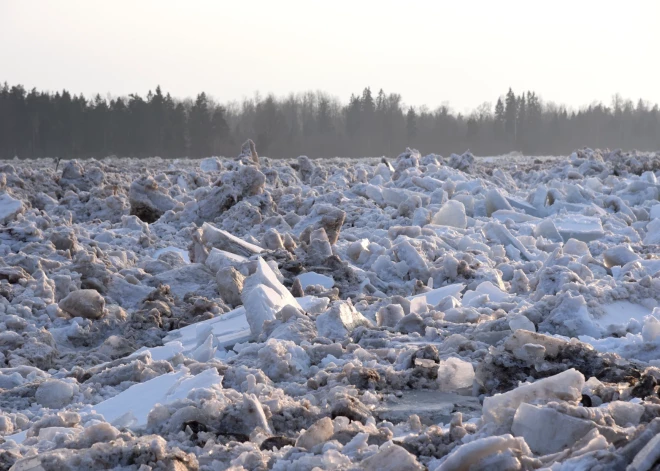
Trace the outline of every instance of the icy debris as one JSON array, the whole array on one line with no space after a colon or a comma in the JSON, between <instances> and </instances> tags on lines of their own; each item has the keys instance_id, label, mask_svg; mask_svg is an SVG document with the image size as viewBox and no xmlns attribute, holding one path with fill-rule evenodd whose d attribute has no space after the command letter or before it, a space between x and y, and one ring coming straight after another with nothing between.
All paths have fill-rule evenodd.
<instances>
[{"instance_id":1,"label":"icy debris","mask_svg":"<svg viewBox=\"0 0 660 471\"><path fill-rule=\"evenodd\" d=\"M216 172L222 169L220 160L216 157L209 157L200 161L200 170L207 172Z\"/></svg>"},{"instance_id":2,"label":"icy debris","mask_svg":"<svg viewBox=\"0 0 660 471\"><path fill-rule=\"evenodd\" d=\"M319 420L315 423L307 430L300 435L296 442L296 446L304 449L311 450L315 446L319 444L324 443L330 439L334 432L333 424L331 418L326 417Z\"/></svg>"},{"instance_id":3,"label":"icy debris","mask_svg":"<svg viewBox=\"0 0 660 471\"><path fill-rule=\"evenodd\" d=\"M242 304L241 295L243 289L245 278L241 273L232 266L228 266L220 269L217 271L216 276L218 291L223 300L229 304L235 306Z\"/></svg>"},{"instance_id":4,"label":"icy debris","mask_svg":"<svg viewBox=\"0 0 660 471\"><path fill-rule=\"evenodd\" d=\"M440 390L446 392L466 388L471 388L475 377L474 369L471 363L454 357L440 361L437 374L437 379Z\"/></svg>"},{"instance_id":5,"label":"icy debris","mask_svg":"<svg viewBox=\"0 0 660 471\"><path fill-rule=\"evenodd\" d=\"M420 471L425 468L417 461L416 457L400 446L390 442L383 445L377 453L360 462L360 467L367 471Z\"/></svg>"},{"instance_id":6,"label":"icy debris","mask_svg":"<svg viewBox=\"0 0 660 471\"><path fill-rule=\"evenodd\" d=\"M162 189L152 177L147 176L134 181L130 186L129 199L131 214L136 216L147 223L152 223L156 221L167 211L173 209L176 201Z\"/></svg>"},{"instance_id":7,"label":"icy debris","mask_svg":"<svg viewBox=\"0 0 660 471\"><path fill-rule=\"evenodd\" d=\"M509 392L485 398L483 405L483 417L484 421L502 425L513 418L516 411L521 404L539 401L548 402L552 400L559 401L579 401L585 380L583 375L574 369L570 369L551 377L538 380L533 383L521 385Z\"/></svg>"},{"instance_id":8,"label":"icy debris","mask_svg":"<svg viewBox=\"0 0 660 471\"><path fill-rule=\"evenodd\" d=\"M90 289L83 289L72 292L59 302L59 307L73 317L81 317L87 319L99 319L105 315L105 300L96 290Z\"/></svg>"},{"instance_id":9,"label":"icy debris","mask_svg":"<svg viewBox=\"0 0 660 471\"><path fill-rule=\"evenodd\" d=\"M254 244L244 241L237 237L221 229L217 229L208 223L204 223L202 227L202 235L201 239L203 243L209 250L215 248L235 255L247 257L263 252L262 248Z\"/></svg>"},{"instance_id":10,"label":"icy debris","mask_svg":"<svg viewBox=\"0 0 660 471\"><path fill-rule=\"evenodd\" d=\"M359 326L371 327L371 322L356 310L350 302L340 302L331 307L328 311L318 316L316 322L319 335L332 340L340 340L346 338Z\"/></svg>"},{"instance_id":11,"label":"icy debris","mask_svg":"<svg viewBox=\"0 0 660 471\"><path fill-rule=\"evenodd\" d=\"M522 403L518 409L514 417L512 428L514 436L523 437L533 452L539 455L545 455L556 453L569 447L597 426L589 420L583 420L563 414L554 409Z\"/></svg>"},{"instance_id":12,"label":"icy debris","mask_svg":"<svg viewBox=\"0 0 660 471\"><path fill-rule=\"evenodd\" d=\"M526 455L530 455L531 451L523 439L507 434L505 435L481 438L465 444L457 449L452 453L438 466L434 468L434 471L460 471L468 469L496 469L488 467L487 462L488 458L497 455L511 454L512 461L520 466L519 458Z\"/></svg>"},{"instance_id":13,"label":"icy debris","mask_svg":"<svg viewBox=\"0 0 660 471\"><path fill-rule=\"evenodd\" d=\"M419 295L414 296L407 298L410 300L417 298L425 298L428 305L436 305L448 297L460 298L460 293L465 289L465 284L457 283L428 291Z\"/></svg>"},{"instance_id":14,"label":"icy debris","mask_svg":"<svg viewBox=\"0 0 660 471\"><path fill-rule=\"evenodd\" d=\"M584 216L565 216L557 218L553 221L557 229L564 240L575 239L579 241L587 243L602 238L605 234L601 222L599 218Z\"/></svg>"},{"instance_id":15,"label":"icy debris","mask_svg":"<svg viewBox=\"0 0 660 471\"><path fill-rule=\"evenodd\" d=\"M208 369L196 375L191 374L187 368L182 367L180 371L159 376L148 381L134 385L115 396L98 404L87 407L83 412L94 412L102 415L106 421L116 426L129 428L133 430L138 430L146 427L149 414L157 404L165 405L180 399L185 399L193 390L202 388L221 389L222 378L214 368Z\"/></svg>"},{"instance_id":16,"label":"icy debris","mask_svg":"<svg viewBox=\"0 0 660 471\"><path fill-rule=\"evenodd\" d=\"M326 289L329 289L333 287L335 283L332 277L314 272L308 272L297 276L297 279L300 281L302 289L305 290L309 286L319 285Z\"/></svg>"},{"instance_id":17,"label":"icy debris","mask_svg":"<svg viewBox=\"0 0 660 471\"><path fill-rule=\"evenodd\" d=\"M467 219L464 205L459 201L451 200L443 204L439 211L433 216L432 221L433 224L449 226L464 229L467 227Z\"/></svg>"},{"instance_id":18,"label":"icy debris","mask_svg":"<svg viewBox=\"0 0 660 471\"><path fill-rule=\"evenodd\" d=\"M68 161L59 175L50 159L0 164L0 378L0 468L97 469L105 468L242 469L651 469L656 461L660 367L660 262L655 251L660 225L657 155L580 149L569 158L491 157L422 155L410 148L390 164L387 159L260 159L248 140L237 159L211 158L203 160L117 159Z\"/></svg>"},{"instance_id":19,"label":"icy debris","mask_svg":"<svg viewBox=\"0 0 660 471\"><path fill-rule=\"evenodd\" d=\"M656 464L660 456L660 434L658 434L650 440L639 452L635 457L630 465L628 466L627 471L650 471Z\"/></svg>"},{"instance_id":20,"label":"icy debris","mask_svg":"<svg viewBox=\"0 0 660 471\"><path fill-rule=\"evenodd\" d=\"M247 319L251 330L254 335L258 335L262 330L264 322L275 319L275 314L281 310L284 306L289 305L300 309L300 306L291 293L281 284L272 270L262 258L259 258L256 272L245 280L241 297L242 302L245 307Z\"/></svg>"},{"instance_id":21,"label":"icy debris","mask_svg":"<svg viewBox=\"0 0 660 471\"><path fill-rule=\"evenodd\" d=\"M496 189L493 189L488 191L485 198L486 210L486 214L490 217L495 211L502 210L512 210L511 206L505 197Z\"/></svg>"},{"instance_id":22,"label":"icy debris","mask_svg":"<svg viewBox=\"0 0 660 471\"><path fill-rule=\"evenodd\" d=\"M0 195L0 224L7 224L11 221L15 219L17 216L25 211L25 208L23 204L20 200L14 198L5 192Z\"/></svg>"},{"instance_id":23,"label":"icy debris","mask_svg":"<svg viewBox=\"0 0 660 471\"><path fill-rule=\"evenodd\" d=\"M608 249L604 251L603 256L605 266L609 268L616 266L623 266L630 262L641 259L629 246L624 245L620 245Z\"/></svg>"},{"instance_id":24,"label":"icy debris","mask_svg":"<svg viewBox=\"0 0 660 471\"><path fill-rule=\"evenodd\" d=\"M56 379L50 379L40 384L36 391L35 398L40 405L53 409L60 409L69 404L72 400L77 388L74 384Z\"/></svg>"}]
</instances>

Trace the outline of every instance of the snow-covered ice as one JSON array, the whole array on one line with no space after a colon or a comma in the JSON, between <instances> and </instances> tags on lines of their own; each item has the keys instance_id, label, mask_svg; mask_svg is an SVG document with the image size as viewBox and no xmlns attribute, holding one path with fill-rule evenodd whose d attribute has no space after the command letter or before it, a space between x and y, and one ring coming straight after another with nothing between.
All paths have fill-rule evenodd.
<instances>
[{"instance_id":1,"label":"snow-covered ice","mask_svg":"<svg viewBox=\"0 0 660 471\"><path fill-rule=\"evenodd\" d=\"M467 153L444 157L408 149L396 158L274 160L258 155L253 141L247 141L236 158L211 157L203 160L117 159L54 162L50 160L0 162L0 272L0 468L26 471L43 469L340 470L491 470L656 469L659 462L660 382L660 155L581 148L568 157L534 158L507 156L480 158Z\"/></svg>"}]
</instances>

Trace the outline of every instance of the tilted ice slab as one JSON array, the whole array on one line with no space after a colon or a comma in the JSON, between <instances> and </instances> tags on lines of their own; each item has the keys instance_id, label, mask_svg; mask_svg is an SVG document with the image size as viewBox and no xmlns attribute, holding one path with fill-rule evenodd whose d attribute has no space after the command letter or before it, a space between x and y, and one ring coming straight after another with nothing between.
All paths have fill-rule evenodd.
<instances>
[{"instance_id":1,"label":"tilted ice slab","mask_svg":"<svg viewBox=\"0 0 660 471\"><path fill-rule=\"evenodd\" d=\"M187 397L189 393L195 389L222 388L222 378L214 367L192 376L187 367L182 367L179 371L165 374L142 383L135 384L117 395L98 404L85 407L79 411L81 415L92 413L97 413L102 415L106 421L117 427L126 427L134 431L144 429L147 424L148 415L157 404L164 405ZM12 440L20 444L27 438L27 430L5 437L6 440Z\"/></svg>"},{"instance_id":2,"label":"tilted ice slab","mask_svg":"<svg viewBox=\"0 0 660 471\"><path fill-rule=\"evenodd\" d=\"M262 327L265 321L275 319L275 314L280 311L283 307L289 305L301 310L300 305L286 287L280 283L275 274L266 262L259 256L256 272L246 279L241 297L246 311L247 321L254 335L261 333Z\"/></svg>"},{"instance_id":3,"label":"tilted ice slab","mask_svg":"<svg viewBox=\"0 0 660 471\"><path fill-rule=\"evenodd\" d=\"M208 320L189 325L180 329L171 331L164 339L165 346L149 349L152 353L152 358L156 359L155 355L167 355L175 352L172 357L179 352L187 354L193 351L207 339L209 334L214 335L214 346L218 348L231 348L236 344L251 341L254 337L251 331L244 306L240 306L232 311ZM328 304L328 299L311 296L300 298L295 298L296 303L303 311L317 313L324 311ZM160 347L163 351L157 351Z\"/></svg>"},{"instance_id":4,"label":"tilted ice slab","mask_svg":"<svg viewBox=\"0 0 660 471\"><path fill-rule=\"evenodd\" d=\"M164 339L166 346L175 341L179 342L183 347L183 352L187 353L193 350L211 334L215 336L216 340L215 345L218 347L230 347L240 342L249 341L252 337L249 325L247 321L245 308L241 306L227 313L205 321L189 325L180 329L171 331Z\"/></svg>"},{"instance_id":5,"label":"tilted ice slab","mask_svg":"<svg viewBox=\"0 0 660 471\"><path fill-rule=\"evenodd\" d=\"M162 375L145 382L134 385L117 395L96 405L87 407L80 412L95 412L103 415L106 421L117 426L124 426L134 430L143 429L147 424L148 414L156 404L164 405L187 397L191 390L205 388L221 388L222 378L213 367L193 376L186 367L182 367L179 371Z\"/></svg>"}]
</instances>

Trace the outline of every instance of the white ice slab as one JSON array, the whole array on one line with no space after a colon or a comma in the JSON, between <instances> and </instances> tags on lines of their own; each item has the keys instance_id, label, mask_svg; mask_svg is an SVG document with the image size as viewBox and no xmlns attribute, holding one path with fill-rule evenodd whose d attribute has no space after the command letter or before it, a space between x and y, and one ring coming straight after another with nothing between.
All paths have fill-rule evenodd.
<instances>
[{"instance_id":1,"label":"white ice slab","mask_svg":"<svg viewBox=\"0 0 660 471\"><path fill-rule=\"evenodd\" d=\"M606 329L610 326L616 326L620 325L625 326L632 320L634 319L642 323L645 316L651 315L651 309L645 307L641 305L632 303L628 301L615 301L617 302L601 306L606 311L606 315L595 320L595 322L603 328Z\"/></svg>"},{"instance_id":2,"label":"white ice slab","mask_svg":"<svg viewBox=\"0 0 660 471\"><path fill-rule=\"evenodd\" d=\"M195 376L191 375L188 369L184 367L180 371L166 374L133 386L113 397L96 405L83 408L82 413L94 411L104 416L105 420L111 423L122 422L134 431L146 427L148 414L156 404L167 404L186 397L194 389L215 387L221 388L222 378L213 367Z\"/></svg>"},{"instance_id":3,"label":"white ice slab","mask_svg":"<svg viewBox=\"0 0 660 471\"><path fill-rule=\"evenodd\" d=\"M599 218L579 215L569 215L554 219L554 223L565 242L572 238L585 242L596 240L604 236L604 231L601 222Z\"/></svg>"},{"instance_id":4,"label":"white ice slab","mask_svg":"<svg viewBox=\"0 0 660 471\"><path fill-rule=\"evenodd\" d=\"M152 360L156 361L163 360L170 360L179 353L182 353L184 350L183 344L179 341L173 341L166 344L162 346L156 347L151 348L143 347L133 353L128 357L135 357L145 352L150 352Z\"/></svg>"},{"instance_id":5,"label":"white ice slab","mask_svg":"<svg viewBox=\"0 0 660 471\"><path fill-rule=\"evenodd\" d=\"M427 304L434 306L436 305L445 298L449 296L460 298L460 294L465 287L465 285L461 283L458 283L431 290L431 291L417 295L409 297L406 299L411 300L416 298L425 297Z\"/></svg>"},{"instance_id":6,"label":"white ice slab","mask_svg":"<svg viewBox=\"0 0 660 471\"><path fill-rule=\"evenodd\" d=\"M297 276L297 277L301 284L304 291L308 286L316 285L320 285L327 289L331 289L334 285L334 280L332 277L321 274L314 272L307 272Z\"/></svg>"},{"instance_id":7,"label":"white ice slab","mask_svg":"<svg viewBox=\"0 0 660 471\"><path fill-rule=\"evenodd\" d=\"M203 329L206 325L217 339L216 347L230 347L237 343L250 340L251 336L251 332L246 317L245 309L242 306L227 313L205 321L194 324L172 331L164 339L165 342L178 341L183 345L184 353L188 353L196 348L198 342L197 335L198 329Z\"/></svg>"}]
</instances>

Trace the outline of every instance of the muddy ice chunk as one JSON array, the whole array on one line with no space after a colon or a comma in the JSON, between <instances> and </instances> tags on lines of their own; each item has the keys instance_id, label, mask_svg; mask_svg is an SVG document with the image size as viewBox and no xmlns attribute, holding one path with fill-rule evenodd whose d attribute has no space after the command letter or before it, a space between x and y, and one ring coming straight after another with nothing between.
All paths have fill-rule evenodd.
<instances>
[{"instance_id":1,"label":"muddy ice chunk","mask_svg":"<svg viewBox=\"0 0 660 471\"><path fill-rule=\"evenodd\" d=\"M475 376L473 365L469 362L453 357L451 357L446 360L441 360L438 367L437 380L440 391L450 392L459 389L472 387Z\"/></svg>"},{"instance_id":2,"label":"muddy ice chunk","mask_svg":"<svg viewBox=\"0 0 660 471\"><path fill-rule=\"evenodd\" d=\"M429 275L427 262L425 260L415 248L408 240L404 240L395 245L396 254L400 261L404 261L408 266L411 275L419 279L428 279Z\"/></svg>"},{"instance_id":3,"label":"muddy ice chunk","mask_svg":"<svg viewBox=\"0 0 660 471\"><path fill-rule=\"evenodd\" d=\"M367 471L421 471L425 469L417 460L415 456L402 447L391 442L388 442L381 446L377 453L364 460L360 464L360 468Z\"/></svg>"},{"instance_id":4,"label":"muddy ice chunk","mask_svg":"<svg viewBox=\"0 0 660 471\"><path fill-rule=\"evenodd\" d=\"M286 305L290 305L296 308L301 309L300 305L287 288L282 285L273 271L263 259L259 258L256 272L245 280L241 295L241 299L246 310L247 321L253 334L257 335L261 333L265 321L275 319L278 312Z\"/></svg>"},{"instance_id":5,"label":"muddy ice chunk","mask_svg":"<svg viewBox=\"0 0 660 471\"><path fill-rule=\"evenodd\" d=\"M159 187L157 182L150 176L146 176L134 181L129 188L129 192L130 214L135 216L148 223L152 223L158 220L165 212L174 208L176 201L167 194L164 190Z\"/></svg>"},{"instance_id":6,"label":"muddy ice chunk","mask_svg":"<svg viewBox=\"0 0 660 471\"><path fill-rule=\"evenodd\" d=\"M450 167L466 172L470 171L473 167L475 163L475 158L469 151L461 155L455 154L451 154L447 164Z\"/></svg>"},{"instance_id":7,"label":"muddy ice chunk","mask_svg":"<svg viewBox=\"0 0 660 471\"><path fill-rule=\"evenodd\" d=\"M568 448L596 426L594 422L577 418L561 413L554 409L545 407L540 407L524 403L519 406L515 414L512 427L512 431L515 436L523 438L533 452L540 455L555 453Z\"/></svg>"},{"instance_id":8,"label":"muddy ice chunk","mask_svg":"<svg viewBox=\"0 0 660 471\"><path fill-rule=\"evenodd\" d=\"M248 139L241 147L241 152L238 157L238 159L247 159L251 163L259 166L260 162L259 161L259 157L257 153L255 144L252 139Z\"/></svg>"},{"instance_id":9,"label":"muddy ice chunk","mask_svg":"<svg viewBox=\"0 0 660 471\"><path fill-rule=\"evenodd\" d=\"M73 317L80 317L88 319L99 319L105 315L105 300L96 290L90 289L82 289L72 292L59 302L59 307Z\"/></svg>"},{"instance_id":10,"label":"muddy ice chunk","mask_svg":"<svg viewBox=\"0 0 660 471\"><path fill-rule=\"evenodd\" d=\"M423 335L425 331L425 327L424 321L420 315L416 313L412 312L400 319L394 327L396 331L407 334L413 333L417 333Z\"/></svg>"},{"instance_id":11,"label":"muddy ice chunk","mask_svg":"<svg viewBox=\"0 0 660 471\"><path fill-rule=\"evenodd\" d=\"M405 315L403 307L399 304L392 304L380 308L376 315L377 325L380 327L386 326L387 327L394 327Z\"/></svg>"},{"instance_id":12,"label":"muddy ice chunk","mask_svg":"<svg viewBox=\"0 0 660 471\"><path fill-rule=\"evenodd\" d=\"M606 250L603 254L604 263L606 267L610 268L616 266L622 266L632 261L640 259L640 257L627 245L617 245L619 246L612 247Z\"/></svg>"},{"instance_id":13,"label":"muddy ice chunk","mask_svg":"<svg viewBox=\"0 0 660 471\"><path fill-rule=\"evenodd\" d=\"M351 302L338 302L326 312L317 317L316 322L319 335L332 340L343 340L349 336L356 327L363 326L371 327L371 322L356 310Z\"/></svg>"},{"instance_id":14,"label":"muddy ice chunk","mask_svg":"<svg viewBox=\"0 0 660 471\"><path fill-rule=\"evenodd\" d=\"M40 384L36 391L35 398L40 405L53 409L60 409L69 404L72 400L77 388L73 384L57 379L50 379Z\"/></svg>"},{"instance_id":15,"label":"muddy ice chunk","mask_svg":"<svg viewBox=\"0 0 660 471\"><path fill-rule=\"evenodd\" d=\"M463 229L467 227L467 220L465 206L460 201L454 200L450 200L443 204L438 212L432 217L432 224L449 226Z\"/></svg>"},{"instance_id":16,"label":"muddy ice chunk","mask_svg":"<svg viewBox=\"0 0 660 471\"><path fill-rule=\"evenodd\" d=\"M307 156L299 156L297 160L298 160L298 169L300 173L302 181L305 183L310 183L313 174L315 169L315 166Z\"/></svg>"},{"instance_id":17,"label":"muddy ice chunk","mask_svg":"<svg viewBox=\"0 0 660 471\"><path fill-rule=\"evenodd\" d=\"M316 229L323 228L328 236L329 243L333 245L337 243L341 229L346 217L346 213L342 210L328 204L315 204L312 208L309 217L304 219L295 226L294 231L304 239L302 235L305 232L310 232Z\"/></svg>"},{"instance_id":18,"label":"muddy ice chunk","mask_svg":"<svg viewBox=\"0 0 660 471\"><path fill-rule=\"evenodd\" d=\"M583 374L574 369L570 369L553 376L538 380L533 383L524 384L508 392L485 398L483 405L483 421L503 425L513 417L520 404L538 401L580 401L585 381Z\"/></svg>"},{"instance_id":19,"label":"muddy ice chunk","mask_svg":"<svg viewBox=\"0 0 660 471\"><path fill-rule=\"evenodd\" d=\"M263 328L262 339L264 335L268 338L283 340L290 340L300 345L304 341L310 341L317 336L316 326L313 320L305 314L293 306L287 305L281 311L276 314L276 320L265 322Z\"/></svg>"},{"instance_id":20,"label":"muddy ice chunk","mask_svg":"<svg viewBox=\"0 0 660 471\"><path fill-rule=\"evenodd\" d=\"M264 174L254 165L241 166L237 171L224 173L209 193L200 198L197 203L197 216L203 221L212 220L220 216L226 211L243 199L263 193L265 188L266 178Z\"/></svg>"},{"instance_id":21,"label":"muddy ice chunk","mask_svg":"<svg viewBox=\"0 0 660 471\"><path fill-rule=\"evenodd\" d=\"M324 417L316 422L308 429L298 437L295 446L309 450L318 444L327 442L334 433L334 429L332 421L329 417Z\"/></svg>"},{"instance_id":22,"label":"muddy ice chunk","mask_svg":"<svg viewBox=\"0 0 660 471\"><path fill-rule=\"evenodd\" d=\"M229 304L236 306L241 305L241 293L243 289L245 278L240 272L233 267L229 266L221 269L217 272L216 277L218 291L223 300Z\"/></svg>"},{"instance_id":23,"label":"muddy ice chunk","mask_svg":"<svg viewBox=\"0 0 660 471\"><path fill-rule=\"evenodd\" d=\"M310 259L317 261L322 261L333 255L331 244L324 228L319 228L312 231L309 237L310 242L307 248L307 252Z\"/></svg>"},{"instance_id":24,"label":"muddy ice chunk","mask_svg":"<svg viewBox=\"0 0 660 471\"><path fill-rule=\"evenodd\" d=\"M284 248L284 244L281 236L277 230L271 227L264 235L262 241L263 241L262 245L269 250L276 250Z\"/></svg>"},{"instance_id":25,"label":"muddy ice chunk","mask_svg":"<svg viewBox=\"0 0 660 471\"><path fill-rule=\"evenodd\" d=\"M160 273L149 280L149 284L154 287L161 284L170 286L170 292L182 300L187 293L193 293L210 298L217 297L217 285L213 275L209 269L204 265L197 263L188 264L180 267Z\"/></svg>"},{"instance_id":26,"label":"muddy ice chunk","mask_svg":"<svg viewBox=\"0 0 660 471\"><path fill-rule=\"evenodd\" d=\"M18 215L23 213L25 210L23 203L19 200L14 198L4 191L0 196L0 224L8 224L10 221L15 220Z\"/></svg>"}]
</instances>

